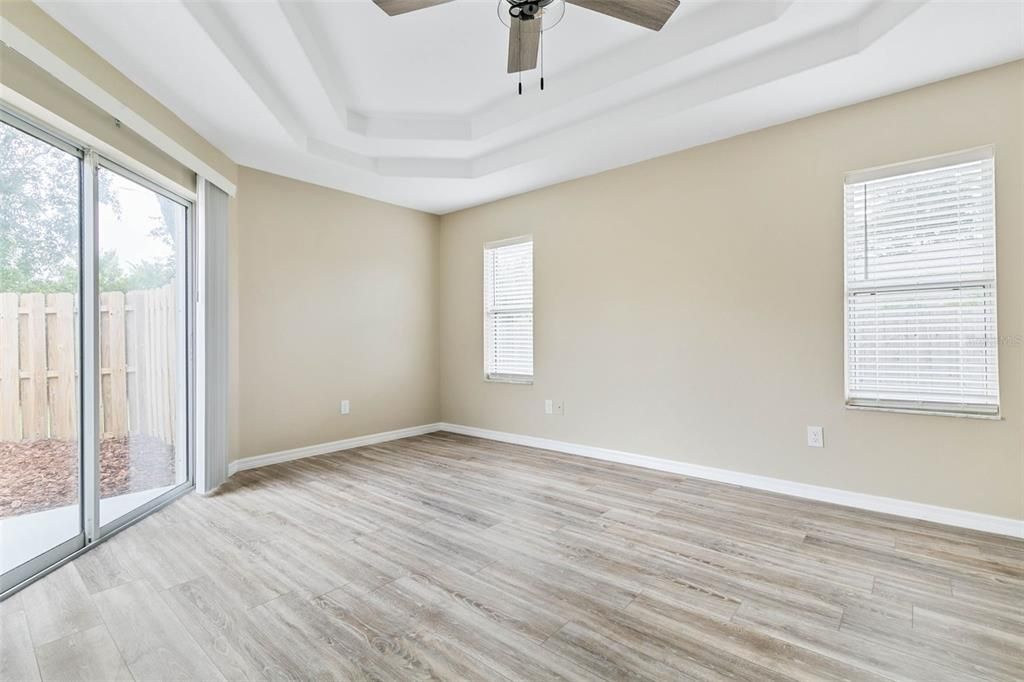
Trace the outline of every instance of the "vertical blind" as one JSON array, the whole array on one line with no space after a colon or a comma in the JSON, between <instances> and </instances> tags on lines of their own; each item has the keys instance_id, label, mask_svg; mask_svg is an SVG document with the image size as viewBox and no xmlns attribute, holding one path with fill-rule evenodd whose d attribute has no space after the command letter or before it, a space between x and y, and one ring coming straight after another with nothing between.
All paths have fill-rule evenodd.
<instances>
[{"instance_id":1,"label":"vertical blind","mask_svg":"<svg viewBox=\"0 0 1024 682\"><path fill-rule=\"evenodd\" d=\"M994 164L990 151L978 158L946 160L942 165L863 180L848 177L845 185L846 351L847 404L853 405L997 415L999 408L996 308L996 265L994 199Z\"/></svg>"},{"instance_id":2,"label":"vertical blind","mask_svg":"<svg viewBox=\"0 0 1024 682\"><path fill-rule=\"evenodd\" d=\"M484 301L485 375L489 379L526 381L533 377L533 244L531 240L522 239L486 246L484 252Z\"/></svg>"}]
</instances>

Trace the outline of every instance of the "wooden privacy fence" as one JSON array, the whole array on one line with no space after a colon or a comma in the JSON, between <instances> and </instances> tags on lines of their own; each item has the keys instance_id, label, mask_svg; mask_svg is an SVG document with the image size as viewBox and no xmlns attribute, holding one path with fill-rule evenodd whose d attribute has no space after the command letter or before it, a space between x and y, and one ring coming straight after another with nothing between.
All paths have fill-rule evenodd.
<instances>
[{"instance_id":1,"label":"wooden privacy fence","mask_svg":"<svg viewBox=\"0 0 1024 682\"><path fill-rule=\"evenodd\" d=\"M77 439L78 297L70 293L0 293L0 441L38 440L48 438L70 440ZM175 291L172 284L157 289L100 293L100 430L103 438L145 433L173 445L176 387L177 329Z\"/></svg>"}]
</instances>

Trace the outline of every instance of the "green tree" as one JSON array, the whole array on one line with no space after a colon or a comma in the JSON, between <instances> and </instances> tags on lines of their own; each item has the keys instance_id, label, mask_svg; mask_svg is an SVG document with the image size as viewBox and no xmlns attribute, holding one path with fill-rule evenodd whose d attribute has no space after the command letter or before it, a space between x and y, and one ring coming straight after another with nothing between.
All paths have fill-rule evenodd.
<instances>
[{"instance_id":1,"label":"green tree","mask_svg":"<svg viewBox=\"0 0 1024 682\"><path fill-rule=\"evenodd\" d=\"M76 292L78 288L79 265L80 163L78 158L6 124L0 124L0 292ZM114 250L101 253L99 275L101 290L132 290L158 287L170 282L174 275L173 259L147 260L122 266ZM172 245L172 228L181 210L168 200L159 196L161 216L153 217L150 235ZM99 173L99 196L101 203L111 207L117 216L121 213L116 190L112 188L109 174Z\"/></svg>"},{"instance_id":2,"label":"green tree","mask_svg":"<svg viewBox=\"0 0 1024 682\"><path fill-rule=\"evenodd\" d=\"M75 157L2 123L0 127L0 291L57 291L75 288L78 253L79 165Z\"/></svg>"},{"instance_id":3,"label":"green tree","mask_svg":"<svg viewBox=\"0 0 1024 682\"><path fill-rule=\"evenodd\" d=\"M114 251L101 252L99 263L99 283L101 291L131 291L158 288L170 282L173 278L175 273L174 262L170 258L161 261L155 260L144 260L138 263L129 263L127 268L123 267Z\"/></svg>"}]
</instances>

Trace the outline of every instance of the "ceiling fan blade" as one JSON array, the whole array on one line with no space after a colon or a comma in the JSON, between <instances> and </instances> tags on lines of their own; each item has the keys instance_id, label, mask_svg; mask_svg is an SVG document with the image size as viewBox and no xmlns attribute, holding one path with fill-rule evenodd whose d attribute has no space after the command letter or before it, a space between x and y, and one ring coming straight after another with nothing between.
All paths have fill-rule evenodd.
<instances>
[{"instance_id":1,"label":"ceiling fan blade","mask_svg":"<svg viewBox=\"0 0 1024 682\"><path fill-rule=\"evenodd\" d=\"M534 69L537 65L540 39L541 19L539 18L529 20L521 19L513 19L510 26L508 60L508 73L512 73Z\"/></svg>"},{"instance_id":2,"label":"ceiling fan blade","mask_svg":"<svg viewBox=\"0 0 1024 682\"><path fill-rule=\"evenodd\" d=\"M373 0L375 4L390 16L398 15L446 3L453 0Z\"/></svg>"},{"instance_id":3,"label":"ceiling fan blade","mask_svg":"<svg viewBox=\"0 0 1024 682\"><path fill-rule=\"evenodd\" d=\"M659 31L671 16L679 5L679 0L565 0L570 4L578 6L653 30Z\"/></svg>"}]
</instances>

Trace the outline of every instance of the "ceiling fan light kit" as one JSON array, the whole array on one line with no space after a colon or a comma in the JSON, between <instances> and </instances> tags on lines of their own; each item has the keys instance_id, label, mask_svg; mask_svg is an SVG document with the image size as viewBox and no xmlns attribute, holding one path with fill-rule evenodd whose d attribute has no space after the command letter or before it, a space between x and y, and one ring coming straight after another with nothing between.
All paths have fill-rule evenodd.
<instances>
[{"instance_id":1,"label":"ceiling fan light kit","mask_svg":"<svg viewBox=\"0 0 1024 682\"><path fill-rule=\"evenodd\" d=\"M502 23L509 28L508 57L508 73L519 73L519 94L522 94L522 72L532 70L540 66L540 89L544 90L543 55L543 33L561 22L565 13L565 3L572 4L617 19L655 31L659 31L679 6L679 0L498 0L497 9L498 16ZM446 3L453 0L373 0L383 11L392 16L427 8Z\"/></svg>"},{"instance_id":2,"label":"ceiling fan light kit","mask_svg":"<svg viewBox=\"0 0 1024 682\"><path fill-rule=\"evenodd\" d=\"M546 31L558 24L564 16L565 10L565 0L498 0L497 5L498 17L505 26L511 28L512 22L516 20L541 20L540 31Z\"/></svg>"}]
</instances>

